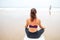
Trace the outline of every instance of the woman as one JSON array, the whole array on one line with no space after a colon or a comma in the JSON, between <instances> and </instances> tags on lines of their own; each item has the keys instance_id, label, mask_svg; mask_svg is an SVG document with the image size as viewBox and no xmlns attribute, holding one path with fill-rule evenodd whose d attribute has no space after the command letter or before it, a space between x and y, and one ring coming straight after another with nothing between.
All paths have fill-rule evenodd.
<instances>
[{"instance_id":1,"label":"woman","mask_svg":"<svg viewBox=\"0 0 60 40\"><path fill-rule=\"evenodd\" d=\"M30 18L26 20L25 30L28 37L31 38L39 38L44 31L44 27L41 25L41 21L36 17L36 14L37 12L35 8L32 8L30 14ZM38 25L41 29L40 30L36 29L38 28Z\"/></svg>"}]
</instances>

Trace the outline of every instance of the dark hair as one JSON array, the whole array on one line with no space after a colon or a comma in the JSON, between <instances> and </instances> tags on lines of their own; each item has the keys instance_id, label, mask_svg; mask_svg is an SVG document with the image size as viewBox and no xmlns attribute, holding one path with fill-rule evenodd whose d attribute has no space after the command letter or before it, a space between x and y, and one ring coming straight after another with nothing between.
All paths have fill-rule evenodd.
<instances>
[{"instance_id":1,"label":"dark hair","mask_svg":"<svg viewBox=\"0 0 60 40\"><path fill-rule=\"evenodd\" d=\"M36 17L36 14L37 12L35 8L32 8L30 13L31 19L32 22Z\"/></svg>"}]
</instances>

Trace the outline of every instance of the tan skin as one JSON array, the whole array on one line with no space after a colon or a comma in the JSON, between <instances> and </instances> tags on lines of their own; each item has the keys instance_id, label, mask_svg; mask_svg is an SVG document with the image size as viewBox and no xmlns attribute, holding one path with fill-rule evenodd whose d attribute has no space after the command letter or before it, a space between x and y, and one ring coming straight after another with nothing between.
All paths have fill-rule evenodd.
<instances>
[{"instance_id":1,"label":"tan skin","mask_svg":"<svg viewBox=\"0 0 60 40\"><path fill-rule=\"evenodd\" d=\"M28 25L33 25L31 26L37 25L38 27L38 24L40 28L45 28L41 25L41 21L38 19L37 18L33 20L35 21L31 22L31 18L29 19L28 20L27 18L25 27L28 27ZM32 32L36 32L37 30L37 28L29 28L29 31Z\"/></svg>"}]
</instances>

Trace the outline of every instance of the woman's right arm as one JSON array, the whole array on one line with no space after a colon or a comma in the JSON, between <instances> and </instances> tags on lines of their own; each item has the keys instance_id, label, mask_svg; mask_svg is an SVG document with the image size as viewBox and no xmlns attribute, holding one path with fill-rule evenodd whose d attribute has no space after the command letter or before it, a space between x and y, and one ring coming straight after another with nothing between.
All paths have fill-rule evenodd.
<instances>
[{"instance_id":1,"label":"woman's right arm","mask_svg":"<svg viewBox=\"0 0 60 40\"><path fill-rule=\"evenodd\" d=\"M40 20L39 19L39 23L38 23L40 28L43 29L45 29L44 25L43 27L42 25Z\"/></svg>"}]
</instances>

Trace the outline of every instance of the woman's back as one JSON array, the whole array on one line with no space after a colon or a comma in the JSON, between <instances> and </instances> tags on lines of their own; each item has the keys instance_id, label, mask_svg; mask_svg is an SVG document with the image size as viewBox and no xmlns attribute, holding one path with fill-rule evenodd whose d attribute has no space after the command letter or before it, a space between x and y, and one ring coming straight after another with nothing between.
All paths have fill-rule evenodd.
<instances>
[{"instance_id":1,"label":"woman's back","mask_svg":"<svg viewBox=\"0 0 60 40\"><path fill-rule=\"evenodd\" d=\"M32 32L36 32L37 30L38 25L39 21L39 19L37 19L37 18L32 21L31 22L31 18L26 21L28 21L29 31Z\"/></svg>"},{"instance_id":2,"label":"woman's back","mask_svg":"<svg viewBox=\"0 0 60 40\"><path fill-rule=\"evenodd\" d=\"M35 8L32 8L30 13L30 17L31 18L27 19L25 28L26 27L29 26L29 31L32 32L36 32L37 30L38 25L40 26L38 27L45 28L41 25L41 21L37 18L36 14L37 12Z\"/></svg>"},{"instance_id":3,"label":"woman's back","mask_svg":"<svg viewBox=\"0 0 60 40\"><path fill-rule=\"evenodd\" d=\"M39 19L37 19L37 18L32 21L31 22L31 18L26 20L28 21L28 25L33 25L31 26L38 25Z\"/></svg>"},{"instance_id":4,"label":"woman's back","mask_svg":"<svg viewBox=\"0 0 60 40\"><path fill-rule=\"evenodd\" d=\"M27 19L25 27L27 28L25 29L28 37L31 38L39 38L42 33L44 32L44 28L41 24L41 21L37 18L36 14L37 12L35 8L32 8L30 13L30 17L31 18ZM41 30L38 31L38 25L41 29Z\"/></svg>"}]
</instances>

